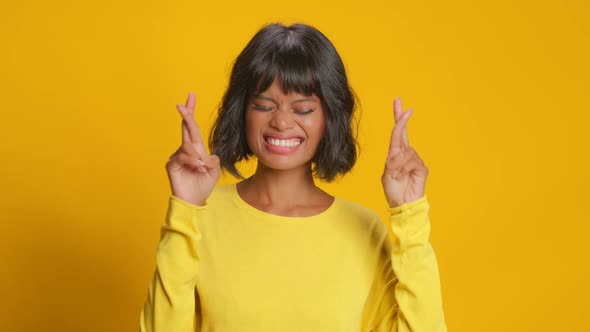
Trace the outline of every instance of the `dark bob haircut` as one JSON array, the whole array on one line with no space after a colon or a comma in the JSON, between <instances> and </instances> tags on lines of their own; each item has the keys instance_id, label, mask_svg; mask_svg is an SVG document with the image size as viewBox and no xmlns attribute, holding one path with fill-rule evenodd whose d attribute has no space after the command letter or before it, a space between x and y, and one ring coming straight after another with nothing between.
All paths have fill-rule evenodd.
<instances>
[{"instance_id":1,"label":"dark bob haircut","mask_svg":"<svg viewBox=\"0 0 590 332\"><path fill-rule=\"evenodd\" d=\"M217 117L211 131L209 141L211 153L217 155L220 159L222 168L239 178L243 178L234 165L241 160L247 160L253 154L247 143L245 127L245 112L248 101L253 94L266 91L277 76L285 93L296 92L309 96L314 93L320 98L325 117L325 129L318 147L312 160L312 174L324 180L329 181L351 170L357 159L357 142L353 133L352 122L356 96L349 85L343 63L335 48L325 35L315 28L304 24L283 25L277 22L262 27L254 36L235 60L226 92L220 104Z\"/></svg>"}]
</instances>

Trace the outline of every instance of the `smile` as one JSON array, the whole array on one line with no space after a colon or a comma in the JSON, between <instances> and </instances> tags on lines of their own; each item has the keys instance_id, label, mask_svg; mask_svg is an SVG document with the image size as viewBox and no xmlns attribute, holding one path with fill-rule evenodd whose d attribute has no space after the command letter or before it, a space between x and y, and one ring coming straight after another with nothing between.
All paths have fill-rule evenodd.
<instances>
[{"instance_id":1,"label":"smile","mask_svg":"<svg viewBox=\"0 0 590 332\"><path fill-rule=\"evenodd\" d=\"M301 142L302 140L299 138L283 139L279 139L270 137L266 137L266 142L273 146L284 147L294 147L298 146Z\"/></svg>"}]
</instances>

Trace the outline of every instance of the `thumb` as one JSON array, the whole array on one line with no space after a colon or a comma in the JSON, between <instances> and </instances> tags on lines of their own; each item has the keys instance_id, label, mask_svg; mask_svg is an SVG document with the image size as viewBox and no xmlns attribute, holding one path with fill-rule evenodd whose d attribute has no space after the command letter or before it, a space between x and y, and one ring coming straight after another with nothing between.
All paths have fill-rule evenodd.
<instances>
[{"instance_id":1,"label":"thumb","mask_svg":"<svg viewBox=\"0 0 590 332\"><path fill-rule=\"evenodd\" d=\"M220 160L218 156L216 155L211 155L204 161L205 165L206 168L210 169L219 168L220 166Z\"/></svg>"}]
</instances>

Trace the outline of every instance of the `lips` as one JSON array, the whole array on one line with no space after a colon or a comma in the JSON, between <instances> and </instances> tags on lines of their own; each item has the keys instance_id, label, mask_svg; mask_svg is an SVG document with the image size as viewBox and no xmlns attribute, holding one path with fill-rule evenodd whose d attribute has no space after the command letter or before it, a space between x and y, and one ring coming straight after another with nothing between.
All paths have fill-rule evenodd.
<instances>
[{"instance_id":1,"label":"lips","mask_svg":"<svg viewBox=\"0 0 590 332\"><path fill-rule=\"evenodd\" d=\"M282 139L270 137L265 137L266 142L270 144L270 145L284 147L294 147L300 144L302 140L301 138L296 138Z\"/></svg>"},{"instance_id":2,"label":"lips","mask_svg":"<svg viewBox=\"0 0 590 332\"><path fill-rule=\"evenodd\" d=\"M287 154L294 153L298 148L304 140L302 137L295 136L279 135L264 135L264 140L268 149L275 153L283 154Z\"/></svg>"}]
</instances>

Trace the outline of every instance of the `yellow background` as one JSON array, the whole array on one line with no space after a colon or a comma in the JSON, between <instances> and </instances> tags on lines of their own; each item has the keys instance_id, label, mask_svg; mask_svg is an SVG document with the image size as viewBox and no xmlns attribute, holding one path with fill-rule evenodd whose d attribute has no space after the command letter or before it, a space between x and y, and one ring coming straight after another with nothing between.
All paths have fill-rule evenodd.
<instances>
[{"instance_id":1,"label":"yellow background","mask_svg":"<svg viewBox=\"0 0 590 332\"><path fill-rule=\"evenodd\" d=\"M415 109L408 126L410 142L430 168L427 191L431 205L432 241L439 261L445 313L450 331L590 331L587 245L590 228L588 213L588 142L589 12L585 1L375 1L322 3L306 0L293 2L259 1L214 6L195 1L20 1L3 4L0 11L1 209L0 331L137 331L139 315L155 265L155 254L169 190L164 164L181 143L180 117L174 107L191 91L197 92L197 120L207 133L224 90L233 59L262 24L269 22L302 22L315 25L333 41L345 61L351 82L362 103L360 128L361 156L354 171L334 184L321 184L334 194L364 204L387 216L379 179L393 122L391 100L400 95L405 108Z\"/></svg>"}]
</instances>

